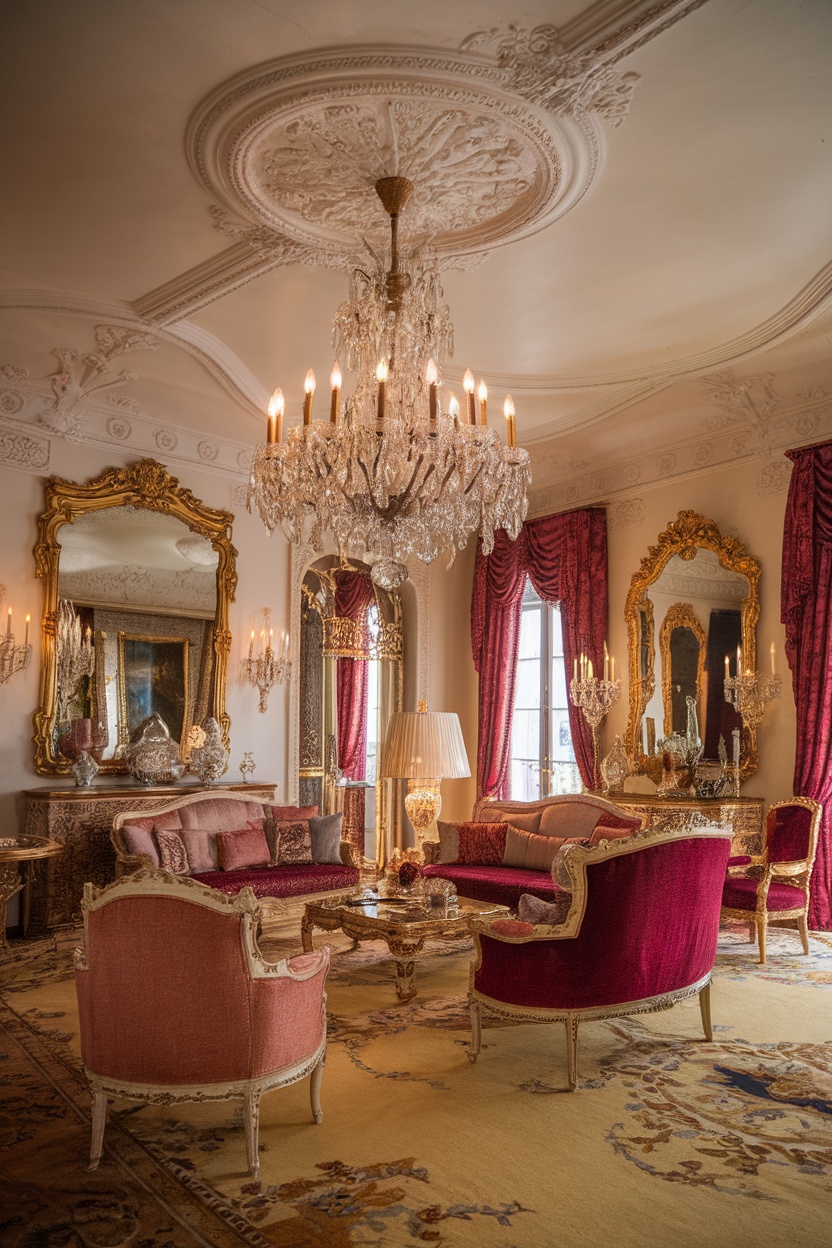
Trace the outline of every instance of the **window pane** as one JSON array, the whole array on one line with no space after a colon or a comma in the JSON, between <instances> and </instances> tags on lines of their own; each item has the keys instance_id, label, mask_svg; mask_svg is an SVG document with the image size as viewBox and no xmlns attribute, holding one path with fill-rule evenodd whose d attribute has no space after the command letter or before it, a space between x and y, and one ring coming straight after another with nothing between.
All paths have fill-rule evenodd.
<instances>
[{"instance_id":1,"label":"window pane","mask_svg":"<svg viewBox=\"0 0 832 1248\"><path fill-rule=\"evenodd\" d=\"M551 773L549 791L551 795L582 792L582 785L575 758L571 735L568 707L567 675L563 657L562 622L559 607L553 606L549 616L551 663L548 717L548 749Z\"/></svg>"},{"instance_id":2,"label":"window pane","mask_svg":"<svg viewBox=\"0 0 832 1248\"><path fill-rule=\"evenodd\" d=\"M521 614L519 653L518 657L521 661L525 659L539 659L541 651L540 647L541 637L541 621L542 605L523 607Z\"/></svg>"},{"instance_id":3,"label":"window pane","mask_svg":"<svg viewBox=\"0 0 832 1248\"><path fill-rule=\"evenodd\" d=\"M540 711L515 709L512 728L511 757L521 759L534 761L539 764L540 746Z\"/></svg>"},{"instance_id":4,"label":"window pane","mask_svg":"<svg viewBox=\"0 0 832 1248\"><path fill-rule=\"evenodd\" d=\"M515 708L540 710L540 661L535 659L519 661L517 671L517 682L515 698Z\"/></svg>"}]
</instances>

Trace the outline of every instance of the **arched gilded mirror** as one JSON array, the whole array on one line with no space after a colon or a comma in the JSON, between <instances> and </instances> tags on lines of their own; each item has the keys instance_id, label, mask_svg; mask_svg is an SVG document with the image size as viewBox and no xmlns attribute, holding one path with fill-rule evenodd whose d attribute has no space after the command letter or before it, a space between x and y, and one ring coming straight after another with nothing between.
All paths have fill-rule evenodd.
<instances>
[{"instance_id":1,"label":"arched gilded mirror","mask_svg":"<svg viewBox=\"0 0 832 1248\"><path fill-rule=\"evenodd\" d=\"M401 709L403 688L403 635L400 593L387 591L372 583L369 567L360 561L341 561L333 556L322 556L306 569L301 585L299 700L299 801L302 806L318 805L322 813L344 812L342 836L364 854L384 862L385 850L382 840L398 817L398 805L391 802L390 782L378 779L375 766L390 714Z\"/></svg>"},{"instance_id":2,"label":"arched gilded mirror","mask_svg":"<svg viewBox=\"0 0 832 1248\"><path fill-rule=\"evenodd\" d=\"M639 772L649 772L658 739L685 733L694 714L703 748L703 761L717 762L721 739L730 753L733 729L741 729L740 774L744 780L757 769L757 738L743 728L738 715L724 695L724 674L736 675L738 649L743 654L743 665L755 670L760 566L737 538L723 537L715 523L693 511L681 511L649 550L632 581L625 608L629 647L630 691L627 748Z\"/></svg>"},{"instance_id":3,"label":"arched gilded mirror","mask_svg":"<svg viewBox=\"0 0 832 1248\"><path fill-rule=\"evenodd\" d=\"M207 507L155 461L145 460L123 469L112 469L84 485L54 477L47 480L35 554L37 574L44 579L40 706L34 717L35 768L41 775L68 774L79 748L92 752L103 772L125 772L124 753L132 732L152 711L161 714L176 741L183 741L190 726L213 716L220 725L227 745L230 722L225 709L226 673L231 641L227 613L236 588L235 549L231 542L231 514Z\"/></svg>"}]
</instances>

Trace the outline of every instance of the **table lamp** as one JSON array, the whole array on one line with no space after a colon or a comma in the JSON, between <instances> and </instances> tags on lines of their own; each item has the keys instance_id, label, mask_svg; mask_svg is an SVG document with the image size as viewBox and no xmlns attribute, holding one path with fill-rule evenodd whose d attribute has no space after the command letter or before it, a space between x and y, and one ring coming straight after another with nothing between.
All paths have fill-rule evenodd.
<instances>
[{"instance_id":1,"label":"table lamp","mask_svg":"<svg viewBox=\"0 0 832 1248\"><path fill-rule=\"evenodd\" d=\"M426 702L420 700L418 712L394 712L390 718L381 755L380 777L408 780L408 791L404 799L406 812L416 834L417 845L421 851L427 830L441 812L440 782L442 778L465 778L471 775L458 717L455 713L428 712Z\"/></svg>"}]
</instances>

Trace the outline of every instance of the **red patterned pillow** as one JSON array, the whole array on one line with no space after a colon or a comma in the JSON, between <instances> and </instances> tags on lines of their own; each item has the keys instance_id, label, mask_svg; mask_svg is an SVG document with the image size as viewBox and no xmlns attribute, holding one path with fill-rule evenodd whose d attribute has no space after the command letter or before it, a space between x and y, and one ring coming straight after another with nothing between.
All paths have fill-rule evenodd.
<instances>
[{"instance_id":1,"label":"red patterned pillow","mask_svg":"<svg viewBox=\"0 0 832 1248\"><path fill-rule=\"evenodd\" d=\"M311 865L313 861L311 832L308 820L290 820L277 822L275 826L277 845L276 865Z\"/></svg>"},{"instance_id":2,"label":"red patterned pillow","mask_svg":"<svg viewBox=\"0 0 832 1248\"><path fill-rule=\"evenodd\" d=\"M632 831L636 831L640 829L642 825L641 819L637 816L628 816L624 814L618 815L608 811L603 811L596 827L604 826L607 829L616 829Z\"/></svg>"},{"instance_id":3,"label":"red patterned pillow","mask_svg":"<svg viewBox=\"0 0 832 1248\"><path fill-rule=\"evenodd\" d=\"M175 831L155 828L155 836L159 851L160 863L163 870L179 875L187 875L189 871L189 864L186 849L180 837Z\"/></svg>"},{"instance_id":4,"label":"red patterned pillow","mask_svg":"<svg viewBox=\"0 0 832 1248\"><path fill-rule=\"evenodd\" d=\"M506 844L508 825L500 823L470 823L457 824L459 839L458 863L466 865L502 865Z\"/></svg>"},{"instance_id":5,"label":"red patterned pillow","mask_svg":"<svg viewBox=\"0 0 832 1248\"><path fill-rule=\"evenodd\" d=\"M275 823L290 821L305 820L319 815L319 805L312 805L303 807L295 806L282 806L272 805L269 809Z\"/></svg>"},{"instance_id":6,"label":"red patterned pillow","mask_svg":"<svg viewBox=\"0 0 832 1248\"><path fill-rule=\"evenodd\" d=\"M270 856L269 849L261 822L252 820L244 830L217 833L216 837L218 864L221 870L229 871L249 867L269 866Z\"/></svg>"}]
</instances>

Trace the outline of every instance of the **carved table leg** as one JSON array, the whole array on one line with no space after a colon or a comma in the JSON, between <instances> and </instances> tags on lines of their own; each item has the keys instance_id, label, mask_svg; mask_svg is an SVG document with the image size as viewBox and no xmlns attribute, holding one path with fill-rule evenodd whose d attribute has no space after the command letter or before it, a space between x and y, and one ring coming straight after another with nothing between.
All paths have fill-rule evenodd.
<instances>
[{"instance_id":1,"label":"carved table leg","mask_svg":"<svg viewBox=\"0 0 832 1248\"><path fill-rule=\"evenodd\" d=\"M388 939L388 947L395 960L396 972L396 991L398 999L403 1002L411 1000L417 993L415 978L415 966L414 955L423 949L424 938L415 940Z\"/></svg>"},{"instance_id":2,"label":"carved table leg","mask_svg":"<svg viewBox=\"0 0 832 1248\"><path fill-rule=\"evenodd\" d=\"M308 953L313 951L313 944L312 933L315 925L313 920L305 913L302 919L301 928L301 936L303 951Z\"/></svg>"},{"instance_id":3,"label":"carved table leg","mask_svg":"<svg viewBox=\"0 0 832 1248\"><path fill-rule=\"evenodd\" d=\"M23 886L23 882L17 862L0 863L0 911L2 911L2 926L0 930L0 951L5 952L9 951L9 946L6 934L6 909L9 901Z\"/></svg>"}]
</instances>

